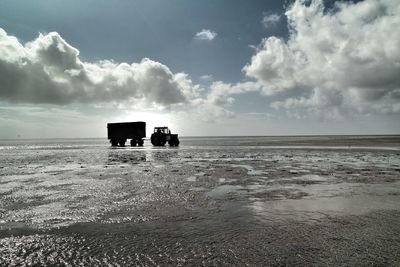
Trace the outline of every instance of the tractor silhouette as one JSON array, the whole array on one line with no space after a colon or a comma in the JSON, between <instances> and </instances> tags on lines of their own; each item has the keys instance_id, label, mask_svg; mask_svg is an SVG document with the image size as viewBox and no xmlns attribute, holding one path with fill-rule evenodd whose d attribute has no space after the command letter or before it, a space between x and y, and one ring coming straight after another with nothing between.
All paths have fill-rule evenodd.
<instances>
[{"instance_id":1,"label":"tractor silhouette","mask_svg":"<svg viewBox=\"0 0 400 267\"><path fill-rule=\"evenodd\" d=\"M155 146L163 146L167 143L167 141L170 146L179 146L179 143L178 134L171 134L171 131L167 128L169 127L163 126L165 127L155 127L154 130L153 134L151 136L151 143Z\"/></svg>"}]
</instances>

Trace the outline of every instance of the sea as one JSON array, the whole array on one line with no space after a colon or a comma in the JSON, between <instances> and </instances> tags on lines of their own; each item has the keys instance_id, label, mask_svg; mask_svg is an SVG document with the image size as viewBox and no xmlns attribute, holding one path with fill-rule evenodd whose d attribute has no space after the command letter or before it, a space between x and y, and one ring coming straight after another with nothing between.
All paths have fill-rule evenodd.
<instances>
[{"instance_id":1,"label":"sea","mask_svg":"<svg viewBox=\"0 0 400 267\"><path fill-rule=\"evenodd\" d=\"M241 147L245 146L249 147L282 148L343 148L388 149L400 149L400 136L396 135L324 135L322 136L213 136L179 137L181 144L180 149L194 149L204 147L214 148L223 147ZM56 138L52 139L0 139L0 149L49 149L105 147L109 147L109 141L105 138ZM149 138L146 138L144 147L145 149L152 148L156 149L151 144ZM125 148L130 146L128 141Z\"/></svg>"}]
</instances>

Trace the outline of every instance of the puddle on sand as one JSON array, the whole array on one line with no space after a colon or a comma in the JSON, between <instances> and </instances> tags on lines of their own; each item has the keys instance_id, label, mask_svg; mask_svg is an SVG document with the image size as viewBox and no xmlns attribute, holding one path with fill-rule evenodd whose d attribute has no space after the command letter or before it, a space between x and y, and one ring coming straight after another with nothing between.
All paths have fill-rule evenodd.
<instances>
[{"instance_id":1,"label":"puddle on sand","mask_svg":"<svg viewBox=\"0 0 400 267\"><path fill-rule=\"evenodd\" d=\"M217 198L222 197L227 194L229 193L236 192L244 187L237 185L222 185L220 186L219 186L206 193L206 195L213 198Z\"/></svg>"},{"instance_id":2,"label":"puddle on sand","mask_svg":"<svg viewBox=\"0 0 400 267\"><path fill-rule=\"evenodd\" d=\"M197 178L194 176L189 176L191 177L188 177L187 176L186 181L191 182L196 182Z\"/></svg>"},{"instance_id":3,"label":"puddle on sand","mask_svg":"<svg viewBox=\"0 0 400 267\"><path fill-rule=\"evenodd\" d=\"M234 168L243 168L247 170L247 174L250 175L261 175L262 173L263 172L259 170L255 170L252 166L248 165L236 164L231 164L230 166Z\"/></svg>"},{"instance_id":4,"label":"puddle on sand","mask_svg":"<svg viewBox=\"0 0 400 267\"><path fill-rule=\"evenodd\" d=\"M208 190L204 187L193 187L190 189L191 191L200 192Z\"/></svg>"},{"instance_id":5,"label":"puddle on sand","mask_svg":"<svg viewBox=\"0 0 400 267\"><path fill-rule=\"evenodd\" d=\"M19 222L9 222L2 220L0 220L0 230L8 230L17 228L24 229L29 228L29 225L25 224L27 223Z\"/></svg>"},{"instance_id":6,"label":"puddle on sand","mask_svg":"<svg viewBox=\"0 0 400 267\"><path fill-rule=\"evenodd\" d=\"M332 177L324 176L313 174L307 174L305 175L297 176L281 178L277 179L269 179L270 184L271 183L292 184L305 184L303 185L313 184L324 183L333 181L336 178Z\"/></svg>"},{"instance_id":7,"label":"puddle on sand","mask_svg":"<svg viewBox=\"0 0 400 267\"><path fill-rule=\"evenodd\" d=\"M322 176L313 174L309 174L300 176L296 177L293 177L293 179L297 180L301 180L317 182L325 182L329 180L330 179L326 176Z\"/></svg>"},{"instance_id":8,"label":"puddle on sand","mask_svg":"<svg viewBox=\"0 0 400 267\"><path fill-rule=\"evenodd\" d=\"M303 188L304 191L310 194L310 197L306 197L299 199L287 199L271 201L256 201L250 204L249 208L254 211L255 215L259 217L264 217L270 220L282 218L288 218L304 220L310 220L317 219L331 215L358 215L377 210L400 210L399 199L400 201L400 182L395 183L381 184L352 184L346 183L331 185L313 185Z\"/></svg>"}]
</instances>

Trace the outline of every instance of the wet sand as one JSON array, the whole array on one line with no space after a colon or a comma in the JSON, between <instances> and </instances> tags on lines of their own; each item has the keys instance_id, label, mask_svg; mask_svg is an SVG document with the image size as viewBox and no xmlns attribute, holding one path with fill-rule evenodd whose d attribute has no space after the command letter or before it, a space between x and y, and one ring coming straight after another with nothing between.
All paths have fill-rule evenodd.
<instances>
[{"instance_id":1,"label":"wet sand","mask_svg":"<svg viewBox=\"0 0 400 267\"><path fill-rule=\"evenodd\" d=\"M283 266L400 266L400 161L399 138L393 137L390 141L377 138L373 143L364 140L348 143L317 141L311 146L312 140L291 143L287 140L260 144L255 141L238 146L225 142L225 146L200 146L182 144L181 148L109 148L107 144L91 146L81 145L28 146L24 147L2 146L0 161L0 265L17 266L22 264L39 265L97 265L101 266L154 265Z\"/></svg>"}]
</instances>

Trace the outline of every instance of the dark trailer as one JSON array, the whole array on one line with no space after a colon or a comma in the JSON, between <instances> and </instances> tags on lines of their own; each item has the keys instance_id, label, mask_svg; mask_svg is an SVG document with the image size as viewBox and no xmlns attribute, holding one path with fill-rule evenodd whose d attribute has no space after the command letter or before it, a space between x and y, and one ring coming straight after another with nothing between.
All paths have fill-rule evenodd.
<instances>
[{"instance_id":1,"label":"dark trailer","mask_svg":"<svg viewBox=\"0 0 400 267\"><path fill-rule=\"evenodd\" d=\"M146 123L141 121L136 122L132 122L110 123L107 124L108 134L108 138L110 141L112 146L125 146L126 139L131 139L130 146L143 146L144 140L143 140L146 136Z\"/></svg>"}]
</instances>

